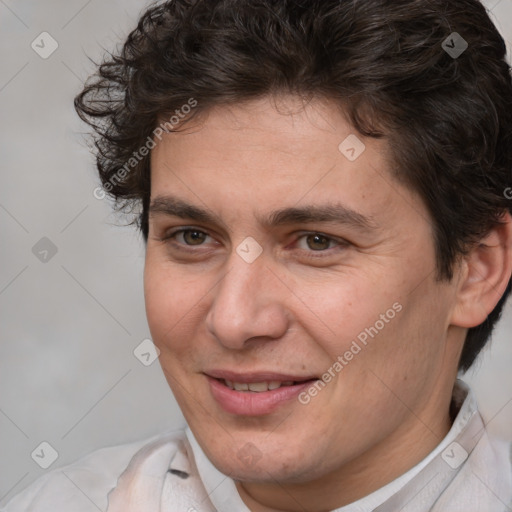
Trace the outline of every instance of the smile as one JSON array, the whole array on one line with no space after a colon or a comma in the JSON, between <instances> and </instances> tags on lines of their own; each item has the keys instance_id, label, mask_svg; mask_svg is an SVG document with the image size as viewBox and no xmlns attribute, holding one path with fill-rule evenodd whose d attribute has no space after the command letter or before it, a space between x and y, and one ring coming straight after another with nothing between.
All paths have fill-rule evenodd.
<instances>
[{"instance_id":1,"label":"smile","mask_svg":"<svg viewBox=\"0 0 512 512\"><path fill-rule=\"evenodd\" d=\"M214 377L210 373L206 375L212 397L225 412L236 415L256 416L269 414L291 403L297 403L294 399L306 388L316 381L317 377L280 380L275 377L267 380L257 375L244 375L238 374L235 379L231 379L223 377ZM217 374L226 372L212 372Z\"/></svg>"},{"instance_id":2,"label":"smile","mask_svg":"<svg viewBox=\"0 0 512 512\"><path fill-rule=\"evenodd\" d=\"M297 382L291 381L279 382L281 381L255 382L248 383L244 382L234 382L224 379L225 385L231 389L238 391L242 391L263 392L271 390L277 389L283 386L291 386L298 383Z\"/></svg>"}]
</instances>

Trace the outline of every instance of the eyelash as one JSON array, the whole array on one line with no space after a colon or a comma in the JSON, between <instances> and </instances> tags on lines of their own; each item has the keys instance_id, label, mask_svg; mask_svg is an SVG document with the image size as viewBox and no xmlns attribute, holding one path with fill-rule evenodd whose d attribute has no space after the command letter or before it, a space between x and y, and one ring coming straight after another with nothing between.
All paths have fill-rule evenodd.
<instances>
[{"instance_id":1,"label":"eyelash","mask_svg":"<svg viewBox=\"0 0 512 512\"><path fill-rule=\"evenodd\" d=\"M189 245L175 242L176 236L182 233L191 232L197 232L211 237L209 234L202 230L191 227L186 228L179 228L167 234L159 240L162 242L167 242L171 241L179 250L190 253L198 252ZM330 242L334 242L338 248L346 248L349 244L347 240L332 237L317 231L312 231L308 232L302 232L297 238L294 243L296 243L301 239L310 236L318 235ZM323 257L326 253L330 255L332 250L336 247L330 247L332 248L317 251L304 249L301 250L309 253L309 256L313 258ZM197 247L201 247L200 243ZM191 248L185 248L183 247L189 247Z\"/></svg>"}]
</instances>

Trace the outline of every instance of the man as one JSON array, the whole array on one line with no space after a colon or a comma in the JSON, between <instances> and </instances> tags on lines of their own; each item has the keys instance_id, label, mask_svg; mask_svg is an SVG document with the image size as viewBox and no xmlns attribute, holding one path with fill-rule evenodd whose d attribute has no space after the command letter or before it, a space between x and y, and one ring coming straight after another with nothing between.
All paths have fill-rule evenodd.
<instances>
[{"instance_id":1,"label":"man","mask_svg":"<svg viewBox=\"0 0 512 512\"><path fill-rule=\"evenodd\" d=\"M512 473L508 443L493 439L487 432L469 388L456 376L469 368L488 339L510 291L512 226L507 190L512 180L512 84L502 39L477 0L351 0L175 0L149 8L119 54L108 57L75 101L79 115L97 130L98 168L104 189L123 205L142 204L139 224L146 243L145 294L148 322L165 375L188 423L186 431L165 434L127 446L104 449L71 466L50 473L12 501L6 512L55 510L268 512L273 511L432 511L512 511Z\"/></svg>"}]
</instances>

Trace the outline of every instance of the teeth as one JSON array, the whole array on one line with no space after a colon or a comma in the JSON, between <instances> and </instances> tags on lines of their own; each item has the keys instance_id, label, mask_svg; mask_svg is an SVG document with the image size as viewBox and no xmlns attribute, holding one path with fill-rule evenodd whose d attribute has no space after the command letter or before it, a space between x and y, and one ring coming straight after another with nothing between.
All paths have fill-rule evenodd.
<instances>
[{"instance_id":1,"label":"teeth","mask_svg":"<svg viewBox=\"0 0 512 512\"><path fill-rule=\"evenodd\" d=\"M249 382L248 387L250 391L259 392L268 391L268 385L266 382L262 382L260 383L250 383Z\"/></svg>"},{"instance_id":2,"label":"teeth","mask_svg":"<svg viewBox=\"0 0 512 512\"><path fill-rule=\"evenodd\" d=\"M294 381L286 381L282 382L278 381L261 382L247 383L239 383L227 380L225 382L226 386L232 389L239 391L266 392L267 391L277 389L282 386L290 386L294 384Z\"/></svg>"}]
</instances>

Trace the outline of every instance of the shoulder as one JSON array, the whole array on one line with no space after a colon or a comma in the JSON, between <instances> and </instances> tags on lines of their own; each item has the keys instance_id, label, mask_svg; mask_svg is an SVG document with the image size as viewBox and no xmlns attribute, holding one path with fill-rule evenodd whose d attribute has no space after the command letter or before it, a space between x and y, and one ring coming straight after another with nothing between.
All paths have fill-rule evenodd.
<instances>
[{"instance_id":1,"label":"shoulder","mask_svg":"<svg viewBox=\"0 0 512 512\"><path fill-rule=\"evenodd\" d=\"M493 436L485 429L482 436L461 467L459 472L437 502L433 510L437 511L464 512L471 510L484 510L488 512L504 512L511 509L506 508L506 504L512 505L512 464L510 459L512 446L511 442Z\"/></svg>"},{"instance_id":2,"label":"shoulder","mask_svg":"<svg viewBox=\"0 0 512 512\"><path fill-rule=\"evenodd\" d=\"M131 443L99 449L71 464L54 470L41 477L11 500L0 512L54 512L60 510L72 510L76 512L95 512L106 509L108 493L116 487L118 479L125 470L135 455L148 446L165 443L172 450L177 451L185 438L184 430L163 433Z\"/></svg>"}]
</instances>

